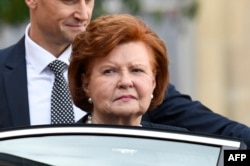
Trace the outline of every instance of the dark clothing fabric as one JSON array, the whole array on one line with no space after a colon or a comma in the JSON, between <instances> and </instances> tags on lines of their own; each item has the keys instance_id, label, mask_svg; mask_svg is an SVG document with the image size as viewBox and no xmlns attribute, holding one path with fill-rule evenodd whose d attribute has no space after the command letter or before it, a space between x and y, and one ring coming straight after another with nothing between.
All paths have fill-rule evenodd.
<instances>
[{"instance_id":1,"label":"dark clothing fabric","mask_svg":"<svg viewBox=\"0 0 250 166\"><path fill-rule=\"evenodd\" d=\"M245 125L231 120L212 111L208 108L197 101L192 101L190 96L182 94L176 90L174 86L170 84L165 94L165 98L162 104L153 110L152 111L148 111L144 117L143 116L144 120L154 123L177 126L182 128L186 128L188 130L197 132L214 134L219 135L240 138L246 143L250 150L250 128Z\"/></svg>"},{"instance_id":2,"label":"dark clothing fabric","mask_svg":"<svg viewBox=\"0 0 250 166\"><path fill-rule=\"evenodd\" d=\"M152 128L155 129L153 128L158 129L171 130L184 131L188 131L187 129L174 126L166 125L158 124L147 121L142 121L141 123L142 127ZM87 114L77 122L75 123L80 124L86 124L89 114Z\"/></svg>"},{"instance_id":3,"label":"dark clothing fabric","mask_svg":"<svg viewBox=\"0 0 250 166\"><path fill-rule=\"evenodd\" d=\"M190 131L202 132L212 134L241 138L247 145L250 149L250 128L245 125L235 122L213 112L199 102L193 100L188 96L178 92L172 84L168 88L164 102L158 107L152 111L148 111L143 118L143 121L147 121L153 124L175 126L188 129ZM27 83L27 77L25 56L24 37L18 43L6 49L0 51L0 129L14 127L31 125L30 124Z\"/></svg>"},{"instance_id":4,"label":"dark clothing fabric","mask_svg":"<svg viewBox=\"0 0 250 166\"><path fill-rule=\"evenodd\" d=\"M28 98L27 79L25 53L24 36L18 43L6 49L0 50L0 128L4 128L20 126L26 126L30 125L29 110Z\"/></svg>"}]
</instances>

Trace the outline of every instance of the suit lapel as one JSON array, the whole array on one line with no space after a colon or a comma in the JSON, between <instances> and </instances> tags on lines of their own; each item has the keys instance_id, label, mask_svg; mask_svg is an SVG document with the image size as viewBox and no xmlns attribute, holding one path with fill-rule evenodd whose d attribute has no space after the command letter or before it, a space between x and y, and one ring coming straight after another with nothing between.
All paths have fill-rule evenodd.
<instances>
[{"instance_id":1,"label":"suit lapel","mask_svg":"<svg viewBox=\"0 0 250 166\"><path fill-rule=\"evenodd\" d=\"M10 53L9 57L6 62L4 76L5 87L7 96L10 113L13 125L14 126L23 126L30 125L29 110L28 100L27 79L26 64L25 55L24 36L13 48L12 52Z\"/></svg>"}]
</instances>

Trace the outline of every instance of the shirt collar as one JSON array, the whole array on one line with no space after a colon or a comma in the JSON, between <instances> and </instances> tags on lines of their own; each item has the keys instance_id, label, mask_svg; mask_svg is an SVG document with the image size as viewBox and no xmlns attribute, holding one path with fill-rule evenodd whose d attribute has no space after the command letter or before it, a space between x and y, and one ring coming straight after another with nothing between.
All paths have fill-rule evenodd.
<instances>
[{"instance_id":1,"label":"shirt collar","mask_svg":"<svg viewBox=\"0 0 250 166\"><path fill-rule=\"evenodd\" d=\"M26 26L25 37L25 43L26 55L26 59L27 63L31 63L30 64L34 70L38 73L40 73L53 61L57 59L62 61L68 65L69 65L69 60L72 46L71 45L57 58L52 54L40 46L31 39L28 34L30 26L30 24L28 24L27 28Z\"/></svg>"}]
</instances>

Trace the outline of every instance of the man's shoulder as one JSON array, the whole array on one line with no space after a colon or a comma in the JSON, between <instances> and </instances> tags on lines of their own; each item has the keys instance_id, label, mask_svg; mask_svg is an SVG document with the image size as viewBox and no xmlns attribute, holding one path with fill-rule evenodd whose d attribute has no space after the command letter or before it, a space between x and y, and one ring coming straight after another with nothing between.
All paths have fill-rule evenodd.
<instances>
[{"instance_id":1,"label":"man's shoulder","mask_svg":"<svg viewBox=\"0 0 250 166\"><path fill-rule=\"evenodd\" d=\"M2 49L0 49L0 65L2 65L2 64L8 57L13 55L16 54L21 54L22 52L25 53L25 50L24 37L22 38L16 43L12 45Z\"/></svg>"},{"instance_id":2,"label":"man's shoulder","mask_svg":"<svg viewBox=\"0 0 250 166\"><path fill-rule=\"evenodd\" d=\"M14 49L16 44L9 46L5 48L0 49L0 59L4 56L8 56L13 50Z\"/></svg>"},{"instance_id":3,"label":"man's shoulder","mask_svg":"<svg viewBox=\"0 0 250 166\"><path fill-rule=\"evenodd\" d=\"M163 124L159 124L146 121L142 121L141 124L143 127L148 127L158 129L172 130L179 131L189 131L185 128L183 128L175 126L167 125Z\"/></svg>"},{"instance_id":4,"label":"man's shoulder","mask_svg":"<svg viewBox=\"0 0 250 166\"><path fill-rule=\"evenodd\" d=\"M19 49L23 47L24 47L24 38L23 36L20 40L13 44L5 48L1 48L0 50L0 54L8 53L9 52L13 50L14 49L20 48Z\"/></svg>"}]
</instances>

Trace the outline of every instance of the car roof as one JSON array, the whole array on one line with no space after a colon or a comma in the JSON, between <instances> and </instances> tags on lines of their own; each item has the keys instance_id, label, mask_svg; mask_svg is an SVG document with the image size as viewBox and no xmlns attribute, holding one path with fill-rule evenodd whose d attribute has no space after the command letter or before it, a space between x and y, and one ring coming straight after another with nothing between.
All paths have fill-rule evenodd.
<instances>
[{"instance_id":1,"label":"car roof","mask_svg":"<svg viewBox=\"0 0 250 166\"><path fill-rule=\"evenodd\" d=\"M54 135L59 134L93 134L106 135L104 134L121 135L143 137L157 138L162 139L171 139L180 141L184 141L197 143L201 143L213 145L226 146L230 149L246 149L244 142L237 138L228 137L208 134L188 131L172 130L167 130L154 128L144 127L127 126L115 125L99 125L91 124L83 125L85 124L78 125L72 124L74 125L41 125L25 127L18 127L0 131L0 139L8 139L16 137L20 137L40 135L46 135L50 134Z\"/></svg>"}]
</instances>

